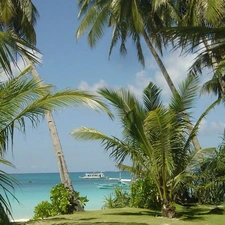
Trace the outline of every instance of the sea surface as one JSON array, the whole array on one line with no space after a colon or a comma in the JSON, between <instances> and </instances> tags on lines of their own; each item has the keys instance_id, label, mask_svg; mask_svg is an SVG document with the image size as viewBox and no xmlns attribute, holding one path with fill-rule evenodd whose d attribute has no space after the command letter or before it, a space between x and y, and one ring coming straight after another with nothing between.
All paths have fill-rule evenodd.
<instances>
[{"instance_id":1,"label":"sea surface","mask_svg":"<svg viewBox=\"0 0 225 225\"><path fill-rule=\"evenodd\" d=\"M58 173L29 173L25 174L11 174L20 184L19 186L15 186L14 194L19 201L19 203L13 199L10 198L12 207L13 216L14 220L23 220L32 219L35 206L45 200L50 201L49 194L52 187L60 183L60 178ZM98 188L98 184L107 183L113 181L98 179L81 179L80 177L84 176L86 172L74 172L69 174L72 181L75 190L79 192L81 196L87 196L88 200L90 201L86 203L85 210L96 210L101 209L104 203L105 197L109 196L109 194L113 192L113 189L102 189ZM131 175L127 172L103 172L107 178L120 178L129 179Z\"/></svg>"}]
</instances>

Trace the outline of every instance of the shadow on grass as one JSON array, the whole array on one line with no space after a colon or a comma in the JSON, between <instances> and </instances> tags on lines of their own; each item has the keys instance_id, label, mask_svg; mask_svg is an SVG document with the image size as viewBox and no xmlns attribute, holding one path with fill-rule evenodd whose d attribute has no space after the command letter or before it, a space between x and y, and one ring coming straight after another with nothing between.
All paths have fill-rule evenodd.
<instances>
[{"instance_id":1,"label":"shadow on grass","mask_svg":"<svg viewBox=\"0 0 225 225\"><path fill-rule=\"evenodd\" d=\"M131 222L88 222L86 223L81 223L81 225L107 225L105 224L110 225L149 225L145 223ZM57 223L57 225L69 225L70 223ZM72 222L71 223L71 225L73 225L76 223Z\"/></svg>"},{"instance_id":2,"label":"shadow on grass","mask_svg":"<svg viewBox=\"0 0 225 225\"><path fill-rule=\"evenodd\" d=\"M191 220L202 220L205 216L214 214L219 215L223 215L224 213L224 209L218 208L217 207L210 210L211 209L202 208L192 207L194 208L190 208L186 211L177 212L176 214L179 219L182 220L186 221Z\"/></svg>"},{"instance_id":3,"label":"shadow on grass","mask_svg":"<svg viewBox=\"0 0 225 225\"><path fill-rule=\"evenodd\" d=\"M85 221L94 220L98 218L90 217L88 218L81 218L77 220Z\"/></svg>"},{"instance_id":4,"label":"shadow on grass","mask_svg":"<svg viewBox=\"0 0 225 225\"><path fill-rule=\"evenodd\" d=\"M140 216L144 215L155 216L153 217L157 216L161 216L161 213L157 211L140 211L138 212L119 212L113 213L115 212L110 213L106 213L103 215L115 215L130 216Z\"/></svg>"}]
</instances>

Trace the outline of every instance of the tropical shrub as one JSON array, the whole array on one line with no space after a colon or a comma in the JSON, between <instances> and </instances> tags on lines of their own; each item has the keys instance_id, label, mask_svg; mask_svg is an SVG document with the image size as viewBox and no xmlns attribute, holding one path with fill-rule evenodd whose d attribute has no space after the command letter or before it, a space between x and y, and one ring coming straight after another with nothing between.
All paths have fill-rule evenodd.
<instances>
[{"instance_id":1,"label":"tropical shrub","mask_svg":"<svg viewBox=\"0 0 225 225\"><path fill-rule=\"evenodd\" d=\"M129 205L130 199L129 192L119 187L117 187L113 190L115 191L108 196L109 197L105 196L105 199L104 204L102 208L102 209L117 208L121 208L130 206Z\"/></svg>"},{"instance_id":2,"label":"tropical shrub","mask_svg":"<svg viewBox=\"0 0 225 225\"><path fill-rule=\"evenodd\" d=\"M53 205L47 201L43 201L37 205L34 210L34 215L33 219L35 220L40 218L42 219L53 216L57 215L54 209L53 210Z\"/></svg>"},{"instance_id":3,"label":"tropical shrub","mask_svg":"<svg viewBox=\"0 0 225 225\"><path fill-rule=\"evenodd\" d=\"M138 180L135 182L131 184L130 192L131 190L130 197L130 206L133 207L150 209L151 208L157 209L161 207L161 202L160 202L157 188L153 181L150 179L144 179L142 180Z\"/></svg>"},{"instance_id":4,"label":"tropical shrub","mask_svg":"<svg viewBox=\"0 0 225 225\"><path fill-rule=\"evenodd\" d=\"M65 188L63 184L59 184L57 185L51 189L50 194L50 199L52 203L54 209L57 214L66 214L71 213L71 209L73 198L74 197L72 193L68 190L70 189Z\"/></svg>"},{"instance_id":5,"label":"tropical shrub","mask_svg":"<svg viewBox=\"0 0 225 225\"><path fill-rule=\"evenodd\" d=\"M207 161L202 165L201 169L202 169L199 173L197 179L196 179L194 188L195 194L198 198L199 202L205 204L212 204L217 205L225 202L225 180L224 176L225 172L225 143L223 139L223 142L219 147L215 153L214 157L209 161Z\"/></svg>"},{"instance_id":6,"label":"tropical shrub","mask_svg":"<svg viewBox=\"0 0 225 225\"><path fill-rule=\"evenodd\" d=\"M34 211L34 215L33 219L45 218L57 215L65 214L69 214L73 213L74 206L73 208L74 201L73 203L74 198L78 199L78 200L83 208L86 206L86 202L88 202L88 200L86 196L82 197L79 192L70 193L72 192L67 188L65 188L63 184L57 184L57 185L53 187L50 191L50 197L51 203L47 201L43 201L35 207Z\"/></svg>"}]
</instances>

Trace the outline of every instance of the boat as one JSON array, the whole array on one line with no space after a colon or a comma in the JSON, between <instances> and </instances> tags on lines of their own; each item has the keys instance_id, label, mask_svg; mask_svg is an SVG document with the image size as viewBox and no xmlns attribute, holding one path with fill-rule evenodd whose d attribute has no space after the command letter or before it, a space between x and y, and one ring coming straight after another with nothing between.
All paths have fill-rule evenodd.
<instances>
[{"instance_id":1,"label":"boat","mask_svg":"<svg viewBox=\"0 0 225 225\"><path fill-rule=\"evenodd\" d=\"M97 188L98 187L100 189L113 189L117 187L124 188L128 188L129 186L120 182L116 182L118 183L106 183L98 184Z\"/></svg>"},{"instance_id":2,"label":"boat","mask_svg":"<svg viewBox=\"0 0 225 225\"><path fill-rule=\"evenodd\" d=\"M108 178L108 180L115 181L119 181L117 182L121 184L129 187L130 185L134 180L132 179L125 179L121 178L121 174L120 172L120 177L118 178Z\"/></svg>"},{"instance_id":3,"label":"boat","mask_svg":"<svg viewBox=\"0 0 225 225\"><path fill-rule=\"evenodd\" d=\"M120 179L120 182L125 185L130 186L131 182L132 184L132 179Z\"/></svg>"},{"instance_id":4,"label":"boat","mask_svg":"<svg viewBox=\"0 0 225 225\"><path fill-rule=\"evenodd\" d=\"M120 178L109 178L109 180L118 181L120 181Z\"/></svg>"},{"instance_id":5,"label":"boat","mask_svg":"<svg viewBox=\"0 0 225 225\"><path fill-rule=\"evenodd\" d=\"M86 174L82 177L79 176L79 178L84 179L102 179L106 178L104 174L105 173L100 172L98 173L94 172L92 173L84 173Z\"/></svg>"}]
</instances>

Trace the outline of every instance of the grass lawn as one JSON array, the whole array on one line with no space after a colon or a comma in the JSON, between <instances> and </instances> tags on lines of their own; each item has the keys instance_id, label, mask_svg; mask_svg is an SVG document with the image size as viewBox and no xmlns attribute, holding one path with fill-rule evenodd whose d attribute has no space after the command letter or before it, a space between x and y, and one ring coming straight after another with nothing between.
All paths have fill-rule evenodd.
<instances>
[{"instance_id":1,"label":"grass lawn","mask_svg":"<svg viewBox=\"0 0 225 225\"><path fill-rule=\"evenodd\" d=\"M80 212L70 215L64 215L58 216L43 220L25 222L21 223L13 223L13 225L72 225L76 224L83 225L139 225L201 225L225 225L225 214L223 211L219 211L213 212L212 207L210 206L195 206L188 209L184 207L177 207L177 219L160 218L160 212L151 210L131 208L112 209L104 210L90 211Z\"/></svg>"}]
</instances>

